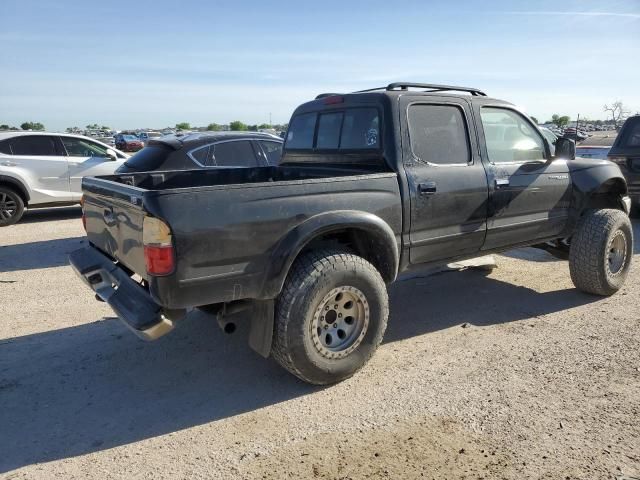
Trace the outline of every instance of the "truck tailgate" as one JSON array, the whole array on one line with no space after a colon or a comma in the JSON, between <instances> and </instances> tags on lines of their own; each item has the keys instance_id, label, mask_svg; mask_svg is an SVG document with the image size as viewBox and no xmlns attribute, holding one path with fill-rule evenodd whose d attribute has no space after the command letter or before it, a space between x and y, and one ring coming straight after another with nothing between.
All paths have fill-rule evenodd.
<instances>
[{"instance_id":1,"label":"truck tailgate","mask_svg":"<svg viewBox=\"0 0 640 480\"><path fill-rule=\"evenodd\" d=\"M83 183L83 208L86 221L87 236L90 243L141 276L146 278L146 272L142 239L142 230L145 213L142 207L142 196L137 194L138 188L95 178L84 178Z\"/></svg>"}]
</instances>

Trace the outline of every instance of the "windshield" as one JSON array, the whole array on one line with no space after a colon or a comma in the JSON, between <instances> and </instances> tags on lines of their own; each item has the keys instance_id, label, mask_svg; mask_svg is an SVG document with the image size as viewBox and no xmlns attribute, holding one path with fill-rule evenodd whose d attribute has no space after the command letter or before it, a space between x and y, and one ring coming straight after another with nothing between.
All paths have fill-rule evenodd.
<instances>
[{"instance_id":1,"label":"windshield","mask_svg":"<svg viewBox=\"0 0 640 480\"><path fill-rule=\"evenodd\" d=\"M138 138L132 135L125 135L124 134L123 139L129 141L133 141L138 140Z\"/></svg>"}]
</instances>

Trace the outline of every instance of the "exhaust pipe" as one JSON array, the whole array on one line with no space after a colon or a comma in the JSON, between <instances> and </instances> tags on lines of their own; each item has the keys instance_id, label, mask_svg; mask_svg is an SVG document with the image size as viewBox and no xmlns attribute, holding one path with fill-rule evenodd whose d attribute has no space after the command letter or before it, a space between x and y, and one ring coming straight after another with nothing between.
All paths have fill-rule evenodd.
<instances>
[{"instance_id":1,"label":"exhaust pipe","mask_svg":"<svg viewBox=\"0 0 640 480\"><path fill-rule=\"evenodd\" d=\"M235 332L237 327L235 322L227 318L227 317L251 308L251 301L237 301L225 304L220 308L216 314L216 319L221 329L227 334L231 334Z\"/></svg>"}]
</instances>

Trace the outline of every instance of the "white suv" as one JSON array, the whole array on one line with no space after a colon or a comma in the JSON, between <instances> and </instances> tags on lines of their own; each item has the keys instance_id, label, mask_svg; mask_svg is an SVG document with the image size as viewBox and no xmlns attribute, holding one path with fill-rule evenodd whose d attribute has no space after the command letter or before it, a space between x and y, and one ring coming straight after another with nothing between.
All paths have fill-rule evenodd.
<instances>
[{"instance_id":1,"label":"white suv","mask_svg":"<svg viewBox=\"0 0 640 480\"><path fill-rule=\"evenodd\" d=\"M26 206L37 207L77 204L81 197L81 177L113 174L116 169L124 163L129 156L103 143L83 136L40 132L0 132L0 227L10 225L19 221L23 214Z\"/></svg>"}]
</instances>

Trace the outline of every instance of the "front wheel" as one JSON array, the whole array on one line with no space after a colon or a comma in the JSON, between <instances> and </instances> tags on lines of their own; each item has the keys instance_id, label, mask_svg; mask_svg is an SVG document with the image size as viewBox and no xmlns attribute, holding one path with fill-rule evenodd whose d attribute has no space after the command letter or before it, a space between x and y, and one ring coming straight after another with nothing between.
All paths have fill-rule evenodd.
<instances>
[{"instance_id":1,"label":"front wheel","mask_svg":"<svg viewBox=\"0 0 640 480\"><path fill-rule=\"evenodd\" d=\"M571 278L575 286L582 291L598 295L608 296L613 294L621 288L628 274L634 248L632 227L628 216L622 211L610 209L588 210L580 220L571 242L569 260Z\"/></svg>"},{"instance_id":2,"label":"front wheel","mask_svg":"<svg viewBox=\"0 0 640 480\"><path fill-rule=\"evenodd\" d=\"M388 297L385 284L376 268L363 258L347 252L332 250L322 250L301 255L292 266L276 306L276 319L272 355L278 363L290 372L306 382L321 385L334 383L348 378L363 367L379 346L386 328L388 315Z\"/></svg>"},{"instance_id":3,"label":"front wheel","mask_svg":"<svg viewBox=\"0 0 640 480\"><path fill-rule=\"evenodd\" d=\"M0 185L0 227L11 225L17 223L23 216L25 206L23 200L14 190Z\"/></svg>"}]
</instances>

